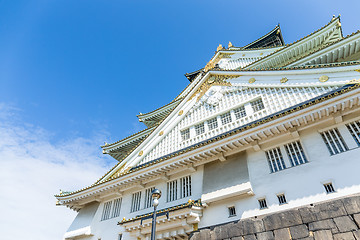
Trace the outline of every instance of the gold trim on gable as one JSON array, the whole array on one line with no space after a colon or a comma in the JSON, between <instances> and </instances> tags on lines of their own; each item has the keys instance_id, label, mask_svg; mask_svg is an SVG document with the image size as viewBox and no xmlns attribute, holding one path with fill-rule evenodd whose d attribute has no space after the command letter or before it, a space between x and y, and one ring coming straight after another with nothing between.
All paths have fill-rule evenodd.
<instances>
[{"instance_id":1,"label":"gold trim on gable","mask_svg":"<svg viewBox=\"0 0 360 240\"><path fill-rule=\"evenodd\" d=\"M198 93L199 95L196 101L199 101L204 94L213 86L232 86L232 84L226 80L229 79L240 77L240 75L211 75L195 92L189 99L189 101L193 99Z\"/></svg>"}]
</instances>

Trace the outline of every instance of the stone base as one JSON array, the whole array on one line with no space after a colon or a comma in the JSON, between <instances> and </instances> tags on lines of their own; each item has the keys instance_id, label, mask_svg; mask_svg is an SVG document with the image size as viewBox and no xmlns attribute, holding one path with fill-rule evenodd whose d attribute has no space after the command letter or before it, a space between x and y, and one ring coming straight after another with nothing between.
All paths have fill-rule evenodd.
<instances>
[{"instance_id":1,"label":"stone base","mask_svg":"<svg viewBox=\"0 0 360 240\"><path fill-rule=\"evenodd\" d=\"M202 229L192 232L189 239L194 240L274 240L295 240L299 239L306 240L360 240L360 195L343 198L324 202L276 213L251 218L243 219L238 221Z\"/></svg>"}]
</instances>

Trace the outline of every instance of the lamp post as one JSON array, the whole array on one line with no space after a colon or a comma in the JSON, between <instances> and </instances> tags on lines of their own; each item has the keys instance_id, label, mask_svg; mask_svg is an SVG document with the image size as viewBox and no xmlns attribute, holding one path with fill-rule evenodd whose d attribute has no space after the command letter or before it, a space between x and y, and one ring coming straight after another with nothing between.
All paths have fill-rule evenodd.
<instances>
[{"instance_id":1,"label":"lamp post","mask_svg":"<svg viewBox=\"0 0 360 240\"><path fill-rule=\"evenodd\" d=\"M154 189L151 194L152 194L153 203L154 209L152 222L151 239L151 240L155 240L156 226L156 211L157 207L159 204L159 200L158 200L161 196L161 191L158 189Z\"/></svg>"}]
</instances>

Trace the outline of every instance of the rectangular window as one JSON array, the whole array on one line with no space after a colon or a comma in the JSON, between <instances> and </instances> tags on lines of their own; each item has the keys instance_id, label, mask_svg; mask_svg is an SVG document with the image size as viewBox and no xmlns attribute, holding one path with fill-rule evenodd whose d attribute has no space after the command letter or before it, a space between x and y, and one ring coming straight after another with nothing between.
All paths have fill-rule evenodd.
<instances>
[{"instance_id":1,"label":"rectangular window","mask_svg":"<svg viewBox=\"0 0 360 240\"><path fill-rule=\"evenodd\" d=\"M236 210L234 206L230 207L228 207L229 217L237 216L236 215Z\"/></svg>"},{"instance_id":2,"label":"rectangular window","mask_svg":"<svg viewBox=\"0 0 360 240\"><path fill-rule=\"evenodd\" d=\"M181 198L185 198L186 197L191 196L191 176L187 176L180 179L180 194Z\"/></svg>"},{"instance_id":3,"label":"rectangular window","mask_svg":"<svg viewBox=\"0 0 360 240\"><path fill-rule=\"evenodd\" d=\"M335 192L335 190L332 184L333 183L328 183L323 185L325 189L327 194Z\"/></svg>"},{"instance_id":4,"label":"rectangular window","mask_svg":"<svg viewBox=\"0 0 360 240\"><path fill-rule=\"evenodd\" d=\"M360 121L356 121L348 124L346 124L346 126L347 128L355 141L360 148Z\"/></svg>"},{"instance_id":5,"label":"rectangular window","mask_svg":"<svg viewBox=\"0 0 360 240\"><path fill-rule=\"evenodd\" d=\"M279 147L272 149L265 152L269 164L270 170L272 173L281 170L285 169L286 167L282 154Z\"/></svg>"},{"instance_id":6,"label":"rectangular window","mask_svg":"<svg viewBox=\"0 0 360 240\"><path fill-rule=\"evenodd\" d=\"M140 210L141 195L141 191L139 192L133 193L132 196L131 208L131 212L134 212Z\"/></svg>"},{"instance_id":7,"label":"rectangular window","mask_svg":"<svg viewBox=\"0 0 360 240\"><path fill-rule=\"evenodd\" d=\"M299 141L296 141L285 145L285 148L291 164L293 166L295 166L308 162L305 155L301 144Z\"/></svg>"},{"instance_id":8,"label":"rectangular window","mask_svg":"<svg viewBox=\"0 0 360 240\"><path fill-rule=\"evenodd\" d=\"M246 114L245 107L243 106L240 107L234 110L234 112L236 119L239 119L246 116Z\"/></svg>"},{"instance_id":9,"label":"rectangular window","mask_svg":"<svg viewBox=\"0 0 360 240\"><path fill-rule=\"evenodd\" d=\"M281 194L277 195L277 197L279 202L279 206L280 205L287 203L286 198L284 194Z\"/></svg>"},{"instance_id":10,"label":"rectangular window","mask_svg":"<svg viewBox=\"0 0 360 240\"><path fill-rule=\"evenodd\" d=\"M222 125L224 125L228 123L232 122L231 116L230 112L228 112L226 113L221 115L221 119Z\"/></svg>"},{"instance_id":11,"label":"rectangular window","mask_svg":"<svg viewBox=\"0 0 360 240\"><path fill-rule=\"evenodd\" d=\"M117 217L120 215L121 204L122 202L122 198L117 198L119 199L115 199L114 202L112 212L111 218L112 216L112 218Z\"/></svg>"},{"instance_id":12,"label":"rectangular window","mask_svg":"<svg viewBox=\"0 0 360 240\"><path fill-rule=\"evenodd\" d=\"M214 118L207 121L207 122L209 130L209 131L217 128L218 126L218 122L216 117Z\"/></svg>"},{"instance_id":13,"label":"rectangular window","mask_svg":"<svg viewBox=\"0 0 360 240\"><path fill-rule=\"evenodd\" d=\"M348 148L342 137L339 132L337 128L335 128L330 130L322 132L321 135L331 155L337 154L348 150Z\"/></svg>"},{"instance_id":14,"label":"rectangular window","mask_svg":"<svg viewBox=\"0 0 360 240\"><path fill-rule=\"evenodd\" d=\"M205 131L204 127L204 123L199 123L201 124L195 125L195 129L196 135L199 135L204 133Z\"/></svg>"},{"instance_id":15,"label":"rectangular window","mask_svg":"<svg viewBox=\"0 0 360 240\"><path fill-rule=\"evenodd\" d=\"M110 213L112 205L112 201L107 201L109 202L106 202L105 201L103 210L102 214L101 221L106 220L110 218Z\"/></svg>"},{"instance_id":16,"label":"rectangular window","mask_svg":"<svg viewBox=\"0 0 360 240\"><path fill-rule=\"evenodd\" d=\"M167 200L168 202L172 201L177 200L177 180L173 180L175 181L168 182L167 185Z\"/></svg>"},{"instance_id":17,"label":"rectangular window","mask_svg":"<svg viewBox=\"0 0 360 240\"><path fill-rule=\"evenodd\" d=\"M265 198L261 199L258 200L260 209L266 209L267 207L267 203Z\"/></svg>"},{"instance_id":18,"label":"rectangular window","mask_svg":"<svg viewBox=\"0 0 360 240\"><path fill-rule=\"evenodd\" d=\"M152 205L152 191L156 188L154 187L150 188L149 188L145 190L145 197L144 208L150 208Z\"/></svg>"},{"instance_id":19,"label":"rectangular window","mask_svg":"<svg viewBox=\"0 0 360 240\"><path fill-rule=\"evenodd\" d=\"M261 110L265 108L263 103L262 99L257 99L259 100L256 100L252 102L250 102L251 105L254 112L260 111Z\"/></svg>"},{"instance_id":20,"label":"rectangular window","mask_svg":"<svg viewBox=\"0 0 360 240\"><path fill-rule=\"evenodd\" d=\"M181 137L183 141L186 140L190 139L190 129L184 129L186 130L182 130L181 133Z\"/></svg>"}]
</instances>

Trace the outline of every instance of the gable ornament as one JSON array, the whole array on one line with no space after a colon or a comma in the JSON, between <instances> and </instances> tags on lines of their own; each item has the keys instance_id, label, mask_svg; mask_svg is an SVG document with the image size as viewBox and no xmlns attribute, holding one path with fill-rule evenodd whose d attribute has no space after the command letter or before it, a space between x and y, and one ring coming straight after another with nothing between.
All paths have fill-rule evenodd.
<instances>
[{"instance_id":1,"label":"gable ornament","mask_svg":"<svg viewBox=\"0 0 360 240\"><path fill-rule=\"evenodd\" d=\"M325 75L323 75L319 77L319 81L321 82L325 82L328 81L329 77Z\"/></svg>"}]
</instances>

